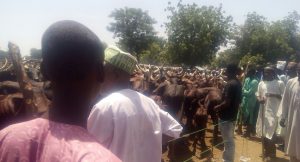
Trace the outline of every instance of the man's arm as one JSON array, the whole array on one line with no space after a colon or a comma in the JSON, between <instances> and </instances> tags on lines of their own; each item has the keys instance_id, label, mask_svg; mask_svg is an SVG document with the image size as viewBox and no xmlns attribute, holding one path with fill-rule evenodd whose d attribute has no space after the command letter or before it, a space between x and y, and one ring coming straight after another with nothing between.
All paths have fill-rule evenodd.
<instances>
[{"instance_id":1,"label":"man's arm","mask_svg":"<svg viewBox=\"0 0 300 162\"><path fill-rule=\"evenodd\" d=\"M230 107L230 103L232 102L232 98L234 91L235 93L234 88L236 88L231 85L228 85L226 90L225 91L224 97L224 101L220 104L214 107L214 110L217 112L225 109L229 107ZM229 82L228 84L230 84Z\"/></svg>"},{"instance_id":2,"label":"man's arm","mask_svg":"<svg viewBox=\"0 0 300 162\"><path fill-rule=\"evenodd\" d=\"M214 110L218 112L219 111L226 109L226 108L230 106L229 105L231 102L231 98L229 96L225 96L225 97L224 101L220 104L216 106L215 106Z\"/></svg>"},{"instance_id":3,"label":"man's arm","mask_svg":"<svg viewBox=\"0 0 300 162\"><path fill-rule=\"evenodd\" d=\"M285 127L285 121L288 117L289 108L290 104L291 101L292 103L290 96L290 86L291 82L289 81L287 84L286 88L283 94L283 98L282 99L277 113L277 117L281 118L280 125L280 126Z\"/></svg>"},{"instance_id":4,"label":"man's arm","mask_svg":"<svg viewBox=\"0 0 300 162\"><path fill-rule=\"evenodd\" d=\"M263 92L262 87L262 82L260 82L258 86L258 88L256 94L257 99L260 104L264 104L265 102L265 96L264 98L263 94L262 90Z\"/></svg>"},{"instance_id":5,"label":"man's arm","mask_svg":"<svg viewBox=\"0 0 300 162\"><path fill-rule=\"evenodd\" d=\"M161 121L162 133L163 134L173 138L177 138L179 137L181 133L183 128L182 127L170 114L160 109L159 108L159 113Z\"/></svg>"}]
</instances>

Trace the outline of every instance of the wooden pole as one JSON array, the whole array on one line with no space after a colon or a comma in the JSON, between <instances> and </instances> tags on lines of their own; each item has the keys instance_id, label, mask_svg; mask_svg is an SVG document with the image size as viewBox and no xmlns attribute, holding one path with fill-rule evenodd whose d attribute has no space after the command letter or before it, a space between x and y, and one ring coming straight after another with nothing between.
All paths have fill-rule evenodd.
<instances>
[{"instance_id":1,"label":"wooden pole","mask_svg":"<svg viewBox=\"0 0 300 162\"><path fill-rule=\"evenodd\" d=\"M261 136L262 144L262 156L263 162L265 160L265 156L264 147L265 149L264 142L264 118L265 114L264 116L265 112L265 104L262 104L262 111L261 115L262 129L262 138Z\"/></svg>"}]
</instances>

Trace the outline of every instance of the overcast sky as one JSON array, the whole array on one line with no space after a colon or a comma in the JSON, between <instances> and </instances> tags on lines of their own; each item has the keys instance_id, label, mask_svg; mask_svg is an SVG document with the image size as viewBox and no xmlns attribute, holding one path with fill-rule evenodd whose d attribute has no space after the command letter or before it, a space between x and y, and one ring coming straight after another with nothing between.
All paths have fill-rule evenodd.
<instances>
[{"instance_id":1,"label":"overcast sky","mask_svg":"<svg viewBox=\"0 0 300 162\"><path fill-rule=\"evenodd\" d=\"M141 8L148 11L149 15L153 17L157 22L155 28L160 35L164 36L165 27L162 27L163 23L167 21L167 13L164 11L169 1L175 5L178 1L172 0L46 0L0 0L0 49L6 50L8 41L12 41L16 43L20 46L22 54L29 54L30 48L40 48L41 36L48 26L56 21L60 20L69 19L78 21L84 24L96 33L102 41L104 41L109 44L114 44L115 41L112 34L107 29L107 27L112 20L109 16L111 12L116 8L128 7ZM232 15L234 23L241 24L244 22L247 13L254 11L266 17L271 21L275 21L288 15L288 13L295 10L300 14L300 0L183 0L183 3L195 3L199 5L210 5L217 6L222 5L226 15Z\"/></svg>"}]
</instances>

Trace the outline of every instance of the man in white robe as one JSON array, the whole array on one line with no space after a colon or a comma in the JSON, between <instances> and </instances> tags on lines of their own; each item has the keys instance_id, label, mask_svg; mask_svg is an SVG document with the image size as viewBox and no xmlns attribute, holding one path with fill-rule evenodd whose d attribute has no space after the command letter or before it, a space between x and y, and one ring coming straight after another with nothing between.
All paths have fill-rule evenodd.
<instances>
[{"instance_id":1,"label":"man in white robe","mask_svg":"<svg viewBox=\"0 0 300 162\"><path fill-rule=\"evenodd\" d=\"M285 150L286 154L290 156L290 158L291 162L300 162L300 85L299 87L300 78L296 77L297 78L291 79L289 80L287 84L286 89L284 93L282 101L280 105L282 111L280 124L281 126L286 128L285 137ZM300 64L297 65L297 69L298 77L300 73Z\"/></svg>"},{"instance_id":2,"label":"man in white robe","mask_svg":"<svg viewBox=\"0 0 300 162\"><path fill-rule=\"evenodd\" d=\"M274 142L274 138L273 138L278 124L278 120L277 113L281 99L285 86L283 82L279 80L276 79L276 75L274 69L269 67L268 67L264 69L264 77L263 81L260 82L258 86L257 97L260 104L260 108L256 126L256 131L257 135L263 138L263 144L265 145L265 149L264 152L267 158L272 158L276 157L276 147ZM262 119L262 113L264 113L264 117ZM263 135L262 132L262 125L263 127ZM264 123L263 125L261 124Z\"/></svg>"},{"instance_id":3,"label":"man in white robe","mask_svg":"<svg viewBox=\"0 0 300 162\"><path fill-rule=\"evenodd\" d=\"M296 77L297 77L297 70L296 72L297 63L295 62L290 62L287 64L286 71L287 77L287 81ZM276 129L276 133L282 140L285 137L286 127L284 127L278 126L277 131ZM277 116L279 120L280 122L282 118L281 119L282 113L282 106L280 106L277 113ZM280 149L283 150L284 148L284 143L283 143L279 145Z\"/></svg>"},{"instance_id":4,"label":"man in white robe","mask_svg":"<svg viewBox=\"0 0 300 162\"><path fill-rule=\"evenodd\" d=\"M163 134L174 138L178 138L182 130L181 125L168 113L160 109L158 105L151 99L138 92L129 89L130 85L130 75L136 66L137 62L133 56L118 49L109 47L105 51L105 78L102 87L107 96L96 104L93 108L88 119L87 125L88 131L96 137L101 144L107 148L124 162L157 162L161 161L162 147L163 142L162 140Z\"/></svg>"}]
</instances>

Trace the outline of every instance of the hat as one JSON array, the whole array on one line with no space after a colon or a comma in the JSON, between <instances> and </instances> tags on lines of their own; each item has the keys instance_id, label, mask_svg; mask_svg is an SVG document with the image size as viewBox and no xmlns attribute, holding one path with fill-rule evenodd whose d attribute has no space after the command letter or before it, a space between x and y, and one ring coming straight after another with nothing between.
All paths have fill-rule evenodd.
<instances>
[{"instance_id":1,"label":"hat","mask_svg":"<svg viewBox=\"0 0 300 162\"><path fill-rule=\"evenodd\" d=\"M137 62L136 58L130 54L123 51L116 47L110 46L106 48L104 54L105 52L105 56L104 60L114 66L130 74L132 74L135 68L136 68Z\"/></svg>"},{"instance_id":2,"label":"hat","mask_svg":"<svg viewBox=\"0 0 300 162\"><path fill-rule=\"evenodd\" d=\"M277 61L277 65L276 68L282 70L284 70L286 65L286 61Z\"/></svg>"}]
</instances>

